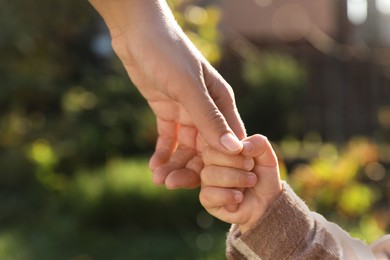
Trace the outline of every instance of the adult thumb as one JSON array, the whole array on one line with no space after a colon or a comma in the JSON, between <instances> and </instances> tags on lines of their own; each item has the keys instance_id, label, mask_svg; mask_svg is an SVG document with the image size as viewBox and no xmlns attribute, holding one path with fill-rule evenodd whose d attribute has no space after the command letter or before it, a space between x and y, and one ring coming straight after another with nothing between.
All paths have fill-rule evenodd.
<instances>
[{"instance_id":1,"label":"adult thumb","mask_svg":"<svg viewBox=\"0 0 390 260\"><path fill-rule=\"evenodd\" d=\"M197 82L197 86L189 87L182 104L190 115L201 136L210 146L219 151L226 154L237 154L242 150L243 146L241 139L245 137L245 132L242 121L238 113L235 103L234 94L230 87L215 70L212 70L204 65L203 70L204 82Z\"/></svg>"}]
</instances>

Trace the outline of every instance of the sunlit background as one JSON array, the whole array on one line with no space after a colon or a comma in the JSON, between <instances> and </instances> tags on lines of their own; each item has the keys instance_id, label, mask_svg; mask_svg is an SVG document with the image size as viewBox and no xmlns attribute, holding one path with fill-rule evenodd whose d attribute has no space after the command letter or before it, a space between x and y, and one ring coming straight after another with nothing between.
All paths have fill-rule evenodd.
<instances>
[{"instance_id":1,"label":"sunlit background","mask_svg":"<svg viewBox=\"0 0 390 260\"><path fill-rule=\"evenodd\" d=\"M214 219L201 209L197 196L198 190L169 191L153 185L147 163L156 138L154 118L146 103L132 84L111 48L109 35L103 22L87 1L56 0L14 1L0 0L0 259L224 259L225 235L229 226ZM226 0L170 0L175 16L189 37L232 86L236 94L237 104L249 134L261 133L270 137L279 155L282 175L310 206L354 235L369 242L390 231L390 14L390 0L252 0L248 1Z\"/></svg>"}]
</instances>

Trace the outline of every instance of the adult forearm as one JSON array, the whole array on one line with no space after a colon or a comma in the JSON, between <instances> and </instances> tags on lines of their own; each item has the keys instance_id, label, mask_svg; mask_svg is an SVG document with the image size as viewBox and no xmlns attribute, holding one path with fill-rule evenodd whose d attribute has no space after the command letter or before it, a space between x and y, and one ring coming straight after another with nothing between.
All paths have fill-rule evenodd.
<instances>
[{"instance_id":1,"label":"adult forearm","mask_svg":"<svg viewBox=\"0 0 390 260\"><path fill-rule=\"evenodd\" d=\"M171 11L165 0L88 0L91 4L98 12L102 17L108 27L113 38L131 30L136 27L142 27L146 24L153 24L157 25L168 24L171 26L176 23L174 19Z\"/></svg>"}]
</instances>

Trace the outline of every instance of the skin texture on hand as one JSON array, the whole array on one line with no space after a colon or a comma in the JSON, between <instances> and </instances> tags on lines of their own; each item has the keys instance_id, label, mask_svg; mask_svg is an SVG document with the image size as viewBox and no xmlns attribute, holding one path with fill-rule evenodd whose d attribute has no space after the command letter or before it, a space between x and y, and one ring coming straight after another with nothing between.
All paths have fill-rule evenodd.
<instances>
[{"instance_id":1,"label":"skin texture on hand","mask_svg":"<svg viewBox=\"0 0 390 260\"><path fill-rule=\"evenodd\" d=\"M253 227L264 214L272 203L280 194L282 190L282 186L279 176L278 163L277 158L269 142L266 137L259 135L255 135L245 139L243 142L253 144L253 149L244 149L241 155L224 155L210 147L205 147L202 155L206 166L201 173L201 179L202 183L201 190L199 197L201 203L209 213L223 221L230 223L238 224L242 233L244 233ZM239 204L237 209L233 212L225 206ZM249 167L249 158L254 158L254 165L253 169ZM246 188L243 192L236 188Z\"/></svg>"},{"instance_id":2,"label":"skin texture on hand","mask_svg":"<svg viewBox=\"0 0 390 260\"><path fill-rule=\"evenodd\" d=\"M110 31L114 50L122 62L134 84L145 98L156 116L158 135L155 152L150 161L150 167L154 174L153 179L156 184L164 184L169 188L193 188L200 184L199 173L203 167L203 163L199 155L201 148L197 140L202 137L208 145L225 154L238 154L242 148L241 139L245 137L245 130L235 105L234 94L231 88L215 69L210 65L183 32L175 20L165 0L90 0L91 3L103 17Z\"/></svg>"}]
</instances>

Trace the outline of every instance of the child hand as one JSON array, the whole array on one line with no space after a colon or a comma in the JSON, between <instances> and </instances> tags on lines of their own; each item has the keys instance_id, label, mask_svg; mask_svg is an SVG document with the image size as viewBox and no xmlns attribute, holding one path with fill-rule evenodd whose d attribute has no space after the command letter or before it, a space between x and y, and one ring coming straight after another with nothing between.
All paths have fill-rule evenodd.
<instances>
[{"instance_id":1,"label":"child hand","mask_svg":"<svg viewBox=\"0 0 390 260\"><path fill-rule=\"evenodd\" d=\"M278 163L277 158L267 138L261 135L254 135L243 140L246 147L252 146L253 149L244 149L241 155L231 156L222 154L210 147L204 149L202 156L205 166L201 173L201 179L202 185L199 197L201 203L209 213L223 221L230 223L238 224L242 233L248 231L264 214L273 201L278 197L282 190L282 187L279 175ZM236 211L231 212L227 206L240 203ZM254 166L251 170L249 157L254 158ZM244 192L241 188L245 188Z\"/></svg>"}]
</instances>

